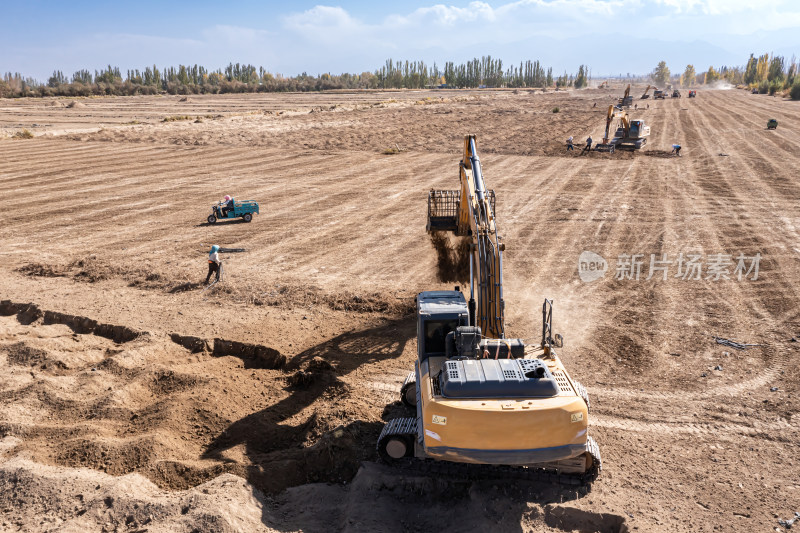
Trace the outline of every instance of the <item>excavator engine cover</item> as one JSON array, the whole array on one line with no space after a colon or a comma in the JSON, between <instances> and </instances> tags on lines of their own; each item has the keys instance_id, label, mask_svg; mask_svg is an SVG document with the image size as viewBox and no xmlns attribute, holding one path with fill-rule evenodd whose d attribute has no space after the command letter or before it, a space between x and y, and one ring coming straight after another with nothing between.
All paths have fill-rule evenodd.
<instances>
[{"instance_id":1,"label":"excavator engine cover","mask_svg":"<svg viewBox=\"0 0 800 533\"><path fill-rule=\"evenodd\" d=\"M546 398L558 395L559 389L554 377L542 360L492 359L482 359L480 360L452 360L446 361L439 378L442 395L446 398Z\"/></svg>"}]
</instances>

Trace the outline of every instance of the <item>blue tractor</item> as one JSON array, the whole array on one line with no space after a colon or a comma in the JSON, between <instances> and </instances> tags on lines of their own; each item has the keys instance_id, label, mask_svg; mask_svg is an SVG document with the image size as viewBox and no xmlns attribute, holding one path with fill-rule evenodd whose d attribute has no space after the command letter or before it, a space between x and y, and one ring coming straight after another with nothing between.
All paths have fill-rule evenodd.
<instances>
[{"instance_id":1,"label":"blue tractor","mask_svg":"<svg viewBox=\"0 0 800 533\"><path fill-rule=\"evenodd\" d=\"M212 205L212 213L207 218L208 224L215 224L218 220L239 218L248 223L252 221L253 214L259 214L259 206L257 202L252 200L237 201L232 199L228 202L222 202Z\"/></svg>"}]
</instances>

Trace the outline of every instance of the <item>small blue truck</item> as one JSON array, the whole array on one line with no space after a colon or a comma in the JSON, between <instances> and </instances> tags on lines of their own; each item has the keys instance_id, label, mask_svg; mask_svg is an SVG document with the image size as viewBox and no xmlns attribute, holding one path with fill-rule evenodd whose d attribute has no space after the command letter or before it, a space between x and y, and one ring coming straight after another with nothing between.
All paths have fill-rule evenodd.
<instances>
[{"instance_id":1,"label":"small blue truck","mask_svg":"<svg viewBox=\"0 0 800 533\"><path fill-rule=\"evenodd\" d=\"M233 209L227 209L225 201L212 205L212 213L207 218L208 224L215 224L218 220L239 218L248 223L252 221L253 214L259 214L259 207L258 203L252 200L248 200L238 201L233 199Z\"/></svg>"}]
</instances>

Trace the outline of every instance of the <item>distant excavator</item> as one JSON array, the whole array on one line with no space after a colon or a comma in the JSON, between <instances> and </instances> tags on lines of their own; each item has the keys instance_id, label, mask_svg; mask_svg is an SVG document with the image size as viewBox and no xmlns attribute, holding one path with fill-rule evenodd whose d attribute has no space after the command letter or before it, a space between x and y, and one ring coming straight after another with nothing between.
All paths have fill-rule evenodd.
<instances>
[{"instance_id":1,"label":"distant excavator","mask_svg":"<svg viewBox=\"0 0 800 533\"><path fill-rule=\"evenodd\" d=\"M610 105L608 109L606 125L602 143L596 145L597 151L614 153L615 149L632 150L637 150L641 148L645 145L650 134L650 127L645 124L644 120L630 120L626 111L623 110L616 106ZM614 137L610 139L610 128L615 118L619 118L620 122L614 133Z\"/></svg>"},{"instance_id":2,"label":"distant excavator","mask_svg":"<svg viewBox=\"0 0 800 533\"><path fill-rule=\"evenodd\" d=\"M648 85L646 89L643 94L642 93L641 99L647 99L651 96L648 94L651 88L655 90L657 90L656 86Z\"/></svg>"},{"instance_id":3,"label":"distant excavator","mask_svg":"<svg viewBox=\"0 0 800 533\"><path fill-rule=\"evenodd\" d=\"M630 94L631 86L632 85L628 84L623 97L619 99L619 107L631 107L633 104L633 98Z\"/></svg>"},{"instance_id":4,"label":"distant excavator","mask_svg":"<svg viewBox=\"0 0 800 533\"><path fill-rule=\"evenodd\" d=\"M461 190L430 190L428 197L427 232L450 232L469 239L469 301L459 289L422 292L416 296L417 354L414 371L407 377L399 393L403 404L415 410L415 415L393 419L384 426L377 443L378 454L386 462L397 464L409 462L443 476L465 472L451 463L473 463L473 474L484 468L513 467L502 470L503 477L566 477L572 482L589 482L599 474L601 466L599 447L588 434L589 399L585 388L569 376L554 349L564 345L561 336L552 334L552 300L544 301L541 343L537 345L506 336L503 282L503 243L496 225L494 191L485 188L475 135L467 135L464 142L464 157L460 164ZM413 458L436 460L417 463Z\"/></svg>"}]
</instances>

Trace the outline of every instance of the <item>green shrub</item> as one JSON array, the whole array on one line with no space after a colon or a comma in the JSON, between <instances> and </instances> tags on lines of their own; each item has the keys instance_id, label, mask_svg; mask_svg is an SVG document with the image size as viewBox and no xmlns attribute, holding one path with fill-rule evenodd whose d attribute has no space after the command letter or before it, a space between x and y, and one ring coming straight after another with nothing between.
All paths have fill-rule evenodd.
<instances>
[{"instance_id":1,"label":"green shrub","mask_svg":"<svg viewBox=\"0 0 800 533\"><path fill-rule=\"evenodd\" d=\"M13 139L30 139L34 137L33 133L31 132L27 129L23 129L23 130L17 132L13 135L12 136Z\"/></svg>"},{"instance_id":2,"label":"green shrub","mask_svg":"<svg viewBox=\"0 0 800 533\"><path fill-rule=\"evenodd\" d=\"M178 115L174 116L170 116L166 117L161 121L164 122L170 122L177 121L192 120L193 117L186 115L180 116L182 115Z\"/></svg>"},{"instance_id":3,"label":"green shrub","mask_svg":"<svg viewBox=\"0 0 800 533\"><path fill-rule=\"evenodd\" d=\"M791 87L789 91L789 94L792 100L800 100L800 79L797 79Z\"/></svg>"},{"instance_id":4,"label":"green shrub","mask_svg":"<svg viewBox=\"0 0 800 533\"><path fill-rule=\"evenodd\" d=\"M552 110L553 113L558 113L560 110L560 108L558 107L554 107Z\"/></svg>"},{"instance_id":5,"label":"green shrub","mask_svg":"<svg viewBox=\"0 0 800 533\"><path fill-rule=\"evenodd\" d=\"M782 90L783 85L780 81L775 80L769 84L769 88L768 93L770 95L775 95L778 91Z\"/></svg>"},{"instance_id":6,"label":"green shrub","mask_svg":"<svg viewBox=\"0 0 800 533\"><path fill-rule=\"evenodd\" d=\"M759 94L767 94L769 91L769 82L765 80L759 83L758 88Z\"/></svg>"}]
</instances>

